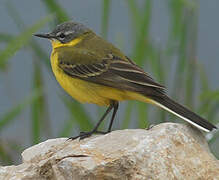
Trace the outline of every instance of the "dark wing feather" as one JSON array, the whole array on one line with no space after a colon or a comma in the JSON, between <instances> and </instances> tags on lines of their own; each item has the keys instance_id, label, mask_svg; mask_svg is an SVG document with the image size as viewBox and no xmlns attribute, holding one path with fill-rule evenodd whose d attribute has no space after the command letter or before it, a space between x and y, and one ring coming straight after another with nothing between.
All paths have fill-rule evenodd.
<instances>
[{"instance_id":1,"label":"dark wing feather","mask_svg":"<svg viewBox=\"0 0 219 180\"><path fill-rule=\"evenodd\" d=\"M101 61L95 63L89 64L68 64L61 60L59 66L64 72L73 77L79 78L89 82L91 82L107 86L125 90L128 90L141 93L145 95L152 96L159 96L164 94L164 86L157 83L146 73L139 67L130 60L123 60L120 58L113 56L108 56L111 58L106 58Z\"/></svg>"},{"instance_id":2,"label":"dark wing feather","mask_svg":"<svg viewBox=\"0 0 219 180\"><path fill-rule=\"evenodd\" d=\"M129 61L125 61L121 59L117 58L117 60L112 61L111 65L109 66L109 70L111 70L111 71L119 76L123 77L126 80L130 82L145 86L156 87L156 88L165 89L165 87L157 83L145 72L139 67L135 64L130 62L130 59Z\"/></svg>"},{"instance_id":3,"label":"dark wing feather","mask_svg":"<svg viewBox=\"0 0 219 180\"><path fill-rule=\"evenodd\" d=\"M107 64L102 63L85 64L73 64L75 65L70 64L66 64L62 62L62 63L59 64L59 67L65 71L63 72L65 72L72 76L80 78L87 78L99 75L108 70Z\"/></svg>"}]
</instances>

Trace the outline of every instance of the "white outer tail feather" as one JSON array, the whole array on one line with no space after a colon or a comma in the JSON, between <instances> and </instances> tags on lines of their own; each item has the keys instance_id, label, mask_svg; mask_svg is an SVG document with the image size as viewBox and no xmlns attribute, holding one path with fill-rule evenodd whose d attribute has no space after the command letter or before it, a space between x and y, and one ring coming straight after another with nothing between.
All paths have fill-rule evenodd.
<instances>
[{"instance_id":1,"label":"white outer tail feather","mask_svg":"<svg viewBox=\"0 0 219 180\"><path fill-rule=\"evenodd\" d=\"M175 115L189 123L198 128L206 132L210 132L211 131L199 125L188 119L184 117L179 114L178 114L172 110L157 102L153 100L151 100L154 104L158 106L171 113Z\"/></svg>"}]
</instances>

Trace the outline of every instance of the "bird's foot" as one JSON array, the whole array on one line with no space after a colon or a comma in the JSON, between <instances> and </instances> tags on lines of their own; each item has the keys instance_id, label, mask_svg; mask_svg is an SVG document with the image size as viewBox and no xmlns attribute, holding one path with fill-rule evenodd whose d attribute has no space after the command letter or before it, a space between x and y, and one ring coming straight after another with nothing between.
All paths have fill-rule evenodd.
<instances>
[{"instance_id":1,"label":"bird's foot","mask_svg":"<svg viewBox=\"0 0 219 180\"><path fill-rule=\"evenodd\" d=\"M74 140L78 138L80 139L78 140L81 140L91 136L93 134L106 134L109 132L97 131L90 131L88 132L79 132L81 133L77 136L71 137L67 139L70 140Z\"/></svg>"},{"instance_id":2,"label":"bird's foot","mask_svg":"<svg viewBox=\"0 0 219 180\"><path fill-rule=\"evenodd\" d=\"M72 137L68 138L68 140L74 140L78 138L80 139L78 140L81 140L91 136L94 132L92 131L88 131L90 132L80 132L79 135Z\"/></svg>"},{"instance_id":3,"label":"bird's foot","mask_svg":"<svg viewBox=\"0 0 219 180\"><path fill-rule=\"evenodd\" d=\"M146 130L150 130L151 129L155 126L157 125L154 124L149 125L146 129Z\"/></svg>"},{"instance_id":4,"label":"bird's foot","mask_svg":"<svg viewBox=\"0 0 219 180\"><path fill-rule=\"evenodd\" d=\"M110 133L108 131L104 132L105 131L97 131L94 133L101 134L105 134Z\"/></svg>"}]
</instances>

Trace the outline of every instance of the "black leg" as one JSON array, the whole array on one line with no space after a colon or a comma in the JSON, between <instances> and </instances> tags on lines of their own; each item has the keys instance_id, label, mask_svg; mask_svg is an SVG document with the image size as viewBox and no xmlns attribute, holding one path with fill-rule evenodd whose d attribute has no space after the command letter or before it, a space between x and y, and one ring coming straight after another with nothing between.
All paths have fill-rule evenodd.
<instances>
[{"instance_id":1,"label":"black leg","mask_svg":"<svg viewBox=\"0 0 219 180\"><path fill-rule=\"evenodd\" d=\"M101 123L110 112L114 107L114 101L113 101L104 114L93 129L92 131L86 132L80 132L80 133L79 135L74 137L70 137L69 139L73 140L79 138L80 138L80 140L90 136L94 133L103 133L105 132L101 132L97 131L98 128ZM115 112L115 109L114 110Z\"/></svg>"},{"instance_id":2,"label":"black leg","mask_svg":"<svg viewBox=\"0 0 219 180\"><path fill-rule=\"evenodd\" d=\"M113 112L110 122L108 129L106 132L102 131L96 131L96 133L102 134L106 134L110 132L111 132L112 125L115 118L115 116L117 112L119 104L117 101L112 101L112 106L114 110L113 111Z\"/></svg>"},{"instance_id":3,"label":"black leg","mask_svg":"<svg viewBox=\"0 0 219 180\"><path fill-rule=\"evenodd\" d=\"M113 108L113 104L111 104L106 111L99 121L96 125L92 131L97 132L97 130L101 123L110 112Z\"/></svg>"},{"instance_id":4,"label":"black leg","mask_svg":"<svg viewBox=\"0 0 219 180\"><path fill-rule=\"evenodd\" d=\"M108 128L107 133L111 132L112 125L115 118L115 116L117 112L119 105L120 104L116 101L113 101L113 108L114 108L110 123L109 127Z\"/></svg>"}]
</instances>

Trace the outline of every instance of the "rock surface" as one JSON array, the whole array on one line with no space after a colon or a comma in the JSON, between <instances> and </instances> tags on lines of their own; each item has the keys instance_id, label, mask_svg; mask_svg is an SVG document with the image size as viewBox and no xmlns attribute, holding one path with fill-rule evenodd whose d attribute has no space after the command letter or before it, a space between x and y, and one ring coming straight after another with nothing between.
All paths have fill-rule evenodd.
<instances>
[{"instance_id":1,"label":"rock surface","mask_svg":"<svg viewBox=\"0 0 219 180\"><path fill-rule=\"evenodd\" d=\"M58 180L74 180L87 179L92 180L96 179L101 180L122 179L126 180L130 179L139 180L159 179L163 180L170 179L180 179L194 180L198 179L205 180L215 180L219 179L219 162L210 152L205 139L201 132L189 126L180 124L167 123L156 126L149 130L140 129L128 130L120 130L114 131L106 135L96 135L81 141L66 141L66 138L52 139L41 143L27 149L22 153L23 163L17 166L0 167L0 179L9 180L47 179Z\"/></svg>"}]
</instances>

